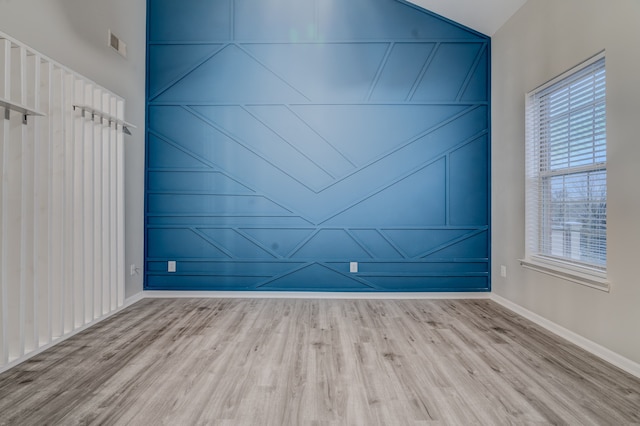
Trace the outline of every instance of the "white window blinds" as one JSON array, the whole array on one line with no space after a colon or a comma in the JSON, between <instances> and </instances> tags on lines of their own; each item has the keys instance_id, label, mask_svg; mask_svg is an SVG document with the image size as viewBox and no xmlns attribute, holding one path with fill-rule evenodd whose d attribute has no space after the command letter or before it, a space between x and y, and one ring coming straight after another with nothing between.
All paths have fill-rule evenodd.
<instances>
[{"instance_id":1,"label":"white window blinds","mask_svg":"<svg viewBox=\"0 0 640 426\"><path fill-rule=\"evenodd\" d=\"M602 271L606 269L606 207L607 203L606 164L605 58L602 54L576 69L570 71L527 95L527 252L529 257L541 257L573 265Z\"/></svg>"}]
</instances>

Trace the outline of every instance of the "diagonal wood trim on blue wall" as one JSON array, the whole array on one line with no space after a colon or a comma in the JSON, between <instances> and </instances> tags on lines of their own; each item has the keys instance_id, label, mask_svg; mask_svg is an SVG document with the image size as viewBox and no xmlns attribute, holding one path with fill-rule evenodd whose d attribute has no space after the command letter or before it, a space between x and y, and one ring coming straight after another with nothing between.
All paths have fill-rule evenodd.
<instances>
[{"instance_id":1,"label":"diagonal wood trim on blue wall","mask_svg":"<svg viewBox=\"0 0 640 426\"><path fill-rule=\"evenodd\" d=\"M148 0L146 212L146 253L145 288L151 290L416 291L489 291L489 224L489 92L490 38L414 6L395 0ZM177 261L177 272L167 272L167 261ZM349 262L359 262L358 272L350 273Z\"/></svg>"}]
</instances>

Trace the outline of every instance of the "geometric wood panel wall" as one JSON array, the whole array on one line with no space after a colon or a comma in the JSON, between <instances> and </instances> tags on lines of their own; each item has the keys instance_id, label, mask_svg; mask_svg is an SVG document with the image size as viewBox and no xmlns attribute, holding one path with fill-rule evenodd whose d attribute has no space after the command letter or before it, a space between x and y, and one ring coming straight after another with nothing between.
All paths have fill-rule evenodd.
<instances>
[{"instance_id":1,"label":"geometric wood panel wall","mask_svg":"<svg viewBox=\"0 0 640 426\"><path fill-rule=\"evenodd\" d=\"M149 0L147 95L146 232L145 288L180 290L401 291L489 291L489 86L490 38L411 5L395 0L231 0L197 1ZM168 272L168 261L176 261L176 272ZM358 273L350 273L350 262L358 262Z\"/></svg>"}]
</instances>

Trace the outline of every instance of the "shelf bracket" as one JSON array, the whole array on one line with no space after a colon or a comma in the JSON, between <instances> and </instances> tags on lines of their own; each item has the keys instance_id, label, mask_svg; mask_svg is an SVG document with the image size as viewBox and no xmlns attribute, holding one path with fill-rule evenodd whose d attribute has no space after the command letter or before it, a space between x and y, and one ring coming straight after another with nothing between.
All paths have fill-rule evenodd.
<instances>
[{"instance_id":1,"label":"shelf bracket","mask_svg":"<svg viewBox=\"0 0 640 426\"><path fill-rule=\"evenodd\" d=\"M5 109L4 117L6 120L10 120L10 111L15 111L21 113L23 118L22 123L26 125L28 116L44 116L45 114L41 112L34 110L22 105L0 97L0 106L3 106Z\"/></svg>"}]
</instances>

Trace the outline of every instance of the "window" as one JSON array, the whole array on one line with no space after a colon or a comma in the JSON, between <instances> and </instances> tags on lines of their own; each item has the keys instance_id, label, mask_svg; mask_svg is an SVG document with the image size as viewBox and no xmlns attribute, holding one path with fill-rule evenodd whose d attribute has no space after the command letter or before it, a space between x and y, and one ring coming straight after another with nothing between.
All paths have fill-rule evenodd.
<instances>
[{"instance_id":1,"label":"window","mask_svg":"<svg viewBox=\"0 0 640 426\"><path fill-rule=\"evenodd\" d=\"M527 261L541 263L551 271L574 277L586 277L590 284L604 282L606 267L606 209L607 203L605 77L605 56L601 54L528 94L526 115L527 133L526 137L527 151Z\"/></svg>"}]
</instances>

